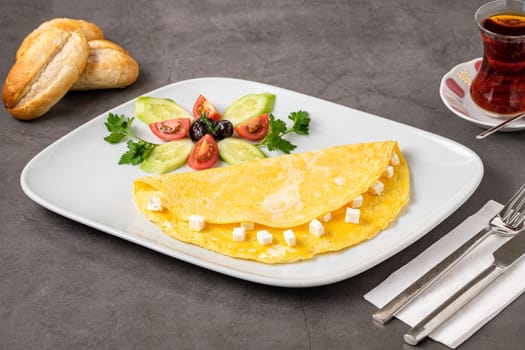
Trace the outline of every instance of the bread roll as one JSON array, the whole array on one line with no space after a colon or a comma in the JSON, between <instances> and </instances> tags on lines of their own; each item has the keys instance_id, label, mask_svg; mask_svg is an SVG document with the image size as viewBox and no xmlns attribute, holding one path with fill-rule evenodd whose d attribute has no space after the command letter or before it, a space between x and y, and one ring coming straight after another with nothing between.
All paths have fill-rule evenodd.
<instances>
[{"instance_id":1,"label":"bread roll","mask_svg":"<svg viewBox=\"0 0 525 350\"><path fill-rule=\"evenodd\" d=\"M18 59L7 75L2 91L2 99L6 108L14 117L25 120L37 118L46 112L61 98L65 95L78 78L86 66L89 54L89 45L84 36L77 33L56 28L50 28L36 35L32 43L27 49L26 53Z\"/></svg>"},{"instance_id":2,"label":"bread roll","mask_svg":"<svg viewBox=\"0 0 525 350\"><path fill-rule=\"evenodd\" d=\"M34 30L24 39L16 53L16 59L18 60L27 50L29 46L31 46L34 39L39 33L50 28L56 28L81 33L88 40L103 39L104 37L103 31L96 25L81 19L61 18L57 18L44 22Z\"/></svg>"},{"instance_id":3,"label":"bread roll","mask_svg":"<svg viewBox=\"0 0 525 350\"><path fill-rule=\"evenodd\" d=\"M136 61L120 46L113 42L106 40L93 40L88 42L90 47L90 53L86 68L72 87L72 90L87 90L94 89L123 88L135 82L138 76L139 71L139 67Z\"/></svg>"}]
</instances>

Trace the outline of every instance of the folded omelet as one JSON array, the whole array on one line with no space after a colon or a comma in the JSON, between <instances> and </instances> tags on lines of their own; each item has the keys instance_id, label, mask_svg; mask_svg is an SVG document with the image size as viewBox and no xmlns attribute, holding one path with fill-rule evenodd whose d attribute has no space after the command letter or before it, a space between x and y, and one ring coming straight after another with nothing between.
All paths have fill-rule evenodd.
<instances>
[{"instance_id":1,"label":"folded omelet","mask_svg":"<svg viewBox=\"0 0 525 350\"><path fill-rule=\"evenodd\" d=\"M233 257L271 263L282 263L308 259L318 254L343 249L372 238L396 218L409 199L410 183L409 169L396 141L385 141L337 146L315 151L262 159L243 164L216 168L195 172L175 173L136 179L134 186L134 198L142 213L170 236Z\"/></svg>"}]
</instances>

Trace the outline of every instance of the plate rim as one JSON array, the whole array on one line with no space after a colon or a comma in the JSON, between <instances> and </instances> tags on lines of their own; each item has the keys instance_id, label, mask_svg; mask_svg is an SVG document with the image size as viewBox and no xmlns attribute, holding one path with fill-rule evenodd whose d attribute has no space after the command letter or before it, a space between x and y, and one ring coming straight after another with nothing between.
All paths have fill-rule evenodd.
<instances>
[{"instance_id":1,"label":"plate rim","mask_svg":"<svg viewBox=\"0 0 525 350\"><path fill-rule=\"evenodd\" d=\"M258 85L267 88L281 90L307 98L365 113L398 125L418 133L455 146L467 152L475 164L477 177L471 181L469 190L450 201L456 203L452 205L442 204L448 209L434 219L422 230L408 240L403 240L386 254L374 258L361 265L356 269L326 276L306 279L286 279L250 273L205 260L146 239L134 236L124 231L76 214L68 210L55 205L33 191L28 183L28 173L34 163L38 161L40 157L59 145L65 139L73 136L77 132L104 117L109 113L135 100L138 96L124 102L106 111L68 132L47 146L30 159L24 167L20 176L20 183L24 193L37 204L59 215L101 231L191 264L230 276L257 283L274 286L293 288L314 287L338 282L359 274L384 261L408 247L425 235L449 216L468 200L478 187L483 177L484 169L481 159L476 153L466 146L443 136L405 124L317 97L288 89L263 83L242 79L227 77L200 77L170 83L139 95L153 94L160 90L176 85L187 83L210 80L227 80ZM258 262L251 263L267 265ZM213 253L223 256L219 253Z\"/></svg>"}]
</instances>

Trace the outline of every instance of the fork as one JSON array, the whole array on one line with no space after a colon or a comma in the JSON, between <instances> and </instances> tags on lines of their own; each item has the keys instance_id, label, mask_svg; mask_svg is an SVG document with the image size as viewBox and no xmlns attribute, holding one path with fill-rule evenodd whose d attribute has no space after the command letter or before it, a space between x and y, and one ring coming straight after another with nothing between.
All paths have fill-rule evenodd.
<instances>
[{"instance_id":1,"label":"fork","mask_svg":"<svg viewBox=\"0 0 525 350\"><path fill-rule=\"evenodd\" d=\"M525 183L520 188L497 214L489 221L488 225L458 248L442 261L413 283L383 307L373 314L373 320L383 324L387 322L421 293L436 281L483 241L487 237L492 234L496 234L504 236L512 236L518 233L523 227L523 223L525 219Z\"/></svg>"}]
</instances>

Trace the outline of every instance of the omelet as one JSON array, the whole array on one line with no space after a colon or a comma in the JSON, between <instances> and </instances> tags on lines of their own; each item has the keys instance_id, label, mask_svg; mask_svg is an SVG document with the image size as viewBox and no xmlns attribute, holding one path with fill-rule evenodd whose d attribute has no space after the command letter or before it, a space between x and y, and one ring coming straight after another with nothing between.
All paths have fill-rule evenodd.
<instances>
[{"instance_id":1,"label":"omelet","mask_svg":"<svg viewBox=\"0 0 525 350\"><path fill-rule=\"evenodd\" d=\"M288 263L311 258L319 254L341 250L370 239L387 227L400 213L409 200L410 186L410 175L407 163L395 140L337 146L311 152L298 153L256 160L248 163L209 169L197 172L174 173L137 179L134 184L134 198L139 209L145 216L173 238L200 246L210 250L236 258L254 260L266 263Z\"/></svg>"}]
</instances>

